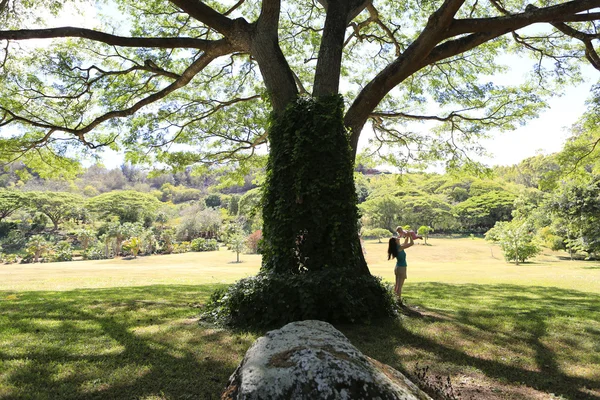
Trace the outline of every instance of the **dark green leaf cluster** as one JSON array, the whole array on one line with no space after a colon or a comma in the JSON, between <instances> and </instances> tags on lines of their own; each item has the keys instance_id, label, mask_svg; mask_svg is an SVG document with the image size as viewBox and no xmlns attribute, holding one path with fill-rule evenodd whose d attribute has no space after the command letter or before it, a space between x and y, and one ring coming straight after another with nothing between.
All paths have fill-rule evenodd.
<instances>
[{"instance_id":1,"label":"dark green leaf cluster","mask_svg":"<svg viewBox=\"0 0 600 400\"><path fill-rule=\"evenodd\" d=\"M393 316L396 304L391 288L382 283L380 278L368 275L356 277L348 277L346 269L327 269L305 274L282 274L264 271L253 277L245 278L226 288L218 290L213 293L203 313L203 319L232 327L249 328L267 328L276 327L296 320L316 319L336 323L347 323L366 322L373 319Z\"/></svg>"},{"instance_id":2,"label":"dark green leaf cluster","mask_svg":"<svg viewBox=\"0 0 600 400\"><path fill-rule=\"evenodd\" d=\"M198 252L209 251L214 251L218 250L218 244L216 240L214 239L197 238L193 240L192 240L190 246L191 244L191 250L194 251Z\"/></svg>"},{"instance_id":3,"label":"dark green leaf cluster","mask_svg":"<svg viewBox=\"0 0 600 400\"><path fill-rule=\"evenodd\" d=\"M263 202L264 228L263 269L279 273L292 274L345 267L346 273L352 273L353 266L358 265L362 250L357 239L358 229L358 218L357 199L353 179L353 161L347 133L343 124L343 101L339 95L317 99L300 98L283 113L275 117L269 132L271 149L269 157Z\"/></svg>"}]
</instances>

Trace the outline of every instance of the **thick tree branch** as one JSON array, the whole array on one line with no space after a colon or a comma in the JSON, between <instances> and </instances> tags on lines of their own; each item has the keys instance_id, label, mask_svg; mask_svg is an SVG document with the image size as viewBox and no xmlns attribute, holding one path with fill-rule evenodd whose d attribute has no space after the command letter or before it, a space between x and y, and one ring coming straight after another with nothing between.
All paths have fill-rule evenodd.
<instances>
[{"instance_id":1,"label":"thick tree branch","mask_svg":"<svg viewBox=\"0 0 600 400\"><path fill-rule=\"evenodd\" d=\"M105 33L89 29L74 27L59 27L59 28L19 30L0 31L0 40L17 40L40 39L72 37L77 37L105 43L110 45L122 47L171 48L193 48L207 51L221 44L217 41L213 41L191 38L180 37L166 38L134 37L123 37Z\"/></svg>"},{"instance_id":2,"label":"thick tree branch","mask_svg":"<svg viewBox=\"0 0 600 400\"><path fill-rule=\"evenodd\" d=\"M273 105L273 111L277 113L283 110L289 102L293 101L298 96L298 90L293 73L279 45L278 29L280 9L280 0L264 0L262 3L261 13L257 21L253 25L253 31L251 37L250 52L257 62Z\"/></svg>"},{"instance_id":3,"label":"thick tree branch","mask_svg":"<svg viewBox=\"0 0 600 400\"><path fill-rule=\"evenodd\" d=\"M588 14L576 15L578 13L600 7L600 0L575 0L561 4L547 7L539 8L532 6L528 6L525 12L506 16L487 18L466 19L454 20L444 34L444 38L448 38L463 34L496 31L513 31L535 23L546 22L565 22L577 20L581 20L585 16L587 19Z\"/></svg>"},{"instance_id":4,"label":"thick tree branch","mask_svg":"<svg viewBox=\"0 0 600 400\"><path fill-rule=\"evenodd\" d=\"M566 35L570 36L584 43L585 49L585 54L586 58L594 68L600 71L600 57L597 53L593 45L592 40L600 38L597 34L588 34L577 30L571 27L564 23L553 23L552 25L557 29Z\"/></svg>"},{"instance_id":5,"label":"thick tree branch","mask_svg":"<svg viewBox=\"0 0 600 400\"><path fill-rule=\"evenodd\" d=\"M350 141L353 150L356 155L360 133L369 115L386 95L397 85L424 66L423 61L431 51L444 37L446 31L453 22L455 15L466 0L446 0L439 9L430 16L426 26L419 36L406 50L402 55L384 69L370 82L363 88L349 109L344 120L345 124L352 132Z\"/></svg>"},{"instance_id":6,"label":"thick tree branch","mask_svg":"<svg viewBox=\"0 0 600 400\"><path fill-rule=\"evenodd\" d=\"M234 21L198 0L168 0L172 3L194 18L211 28L224 35L231 38L234 31L235 25Z\"/></svg>"}]
</instances>

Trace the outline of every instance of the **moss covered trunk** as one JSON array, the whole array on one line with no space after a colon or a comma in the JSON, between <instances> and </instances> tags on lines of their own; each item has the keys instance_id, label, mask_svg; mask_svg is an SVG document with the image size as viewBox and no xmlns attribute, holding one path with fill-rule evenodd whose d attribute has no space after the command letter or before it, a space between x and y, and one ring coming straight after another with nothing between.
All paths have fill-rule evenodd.
<instances>
[{"instance_id":1,"label":"moss covered trunk","mask_svg":"<svg viewBox=\"0 0 600 400\"><path fill-rule=\"evenodd\" d=\"M318 100L302 98L293 103L273 121L269 134L271 148L264 197L264 236L263 270L277 273L298 274L333 269L343 269L348 276L369 274L358 236L358 218L357 199L353 179L353 163L348 134L343 124L343 102L340 96L329 96Z\"/></svg>"},{"instance_id":2,"label":"moss covered trunk","mask_svg":"<svg viewBox=\"0 0 600 400\"><path fill-rule=\"evenodd\" d=\"M353 163L348 134L342 122L343 100L338 96L317 99L300 98L278 115L269 129L270 149L267 178L263 200L263 264L259 274L240 280L225 290L214 293L204 313L203 318L243 328L256 327L276 327L292 321L311 319L344 323L361 322L376 318L393 316L396 305L391 289L382 283L381 279L370 274L363 256L358 234L358 216L357 201L353 178Z\"/></svg>"}]
</instances>

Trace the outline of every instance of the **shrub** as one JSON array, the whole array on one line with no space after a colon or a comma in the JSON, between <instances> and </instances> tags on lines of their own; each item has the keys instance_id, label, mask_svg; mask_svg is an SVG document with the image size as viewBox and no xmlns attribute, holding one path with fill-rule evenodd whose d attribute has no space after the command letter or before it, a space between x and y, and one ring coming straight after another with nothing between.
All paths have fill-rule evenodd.
<instances>
[{"instance_id":1,"label":"shrub","mask_svg":"<svg viewBox=\"0 0 600 400\"><path fill-rule=\"evenodd\" d=\"M38 262L41 257L51 248L51 244L41 235L34 235L28 240L27 245L26 251L28 256L32 256L33 262Z\"/></svg>"},{"instance_id":2,"label":"shrub","mask_svg":"<svg viewBox=\"0 0 600 400\"><path fill-rule=\"evenodd\" d=\"M362 232L362 237L368 239L378 239L379 243L381 243L381 239L383 238L390 237L393 235L392 234L389 230L381 228L376 228L374 229L367 229Z\"/></svg>"},{"instance_id":3,"label":"shrub","mask_svg":"<svg viewBox=\"0 0 600 400\"><path fill-rule=\"evenodd\" d=\"M10 248L14 250L18 250L23 248L26 245L27 241L26 237L22 231L18 229L13 229L15 230L10 230L6 236L2 241L2 246L5 248Z\"/></svg>"},{"instance_id":4,"label":"shrub","mask_svg":"<svg viewBox=\"0 0 600 400\"><path fill-rule=\"evenodd\" d=\"M98 260L110 258L105 255L105 244L101 242L98 242L88 247L83 253L83 258L87 260Z\"/></svg>"},{"instance_id":5,"label":"shrub","mask_svg":"<svg viewBox=\"0 0 600 400\"><path fill-rule=\"evenodd\" d=\"M485 235L487 240L495 242L499 244L504 254L506 261L514 261L517 265L536 255L540 253L541 249L534 240L534 236L526 222L514 220L510 222L498 221Z\"/></svg>"},{"instance_id":6,"label":"shrub","mask_svg":"<svg viewBox=\"0 0 600 400\"><path fill-rule=\"evenodd\" d=\"M55 262L72 261L73 257L73 253L71 245L68 241L60 241L53 247L50 254L49 261Z\"/></svg>"},{"instance_id":7,"label":"shrub","mask_svg":"<svg viewBox=\"0 0 600 400\"><path fill-rule=\"evenodd\" d=\"M218 244L216 240L212 239L197 238L193 240L192 240L190 244L191 250L194 251L198 252L209 251L214 251L218 250Z\"/></svg>"},{"instance_id":8,"label":"shrub","mask_svg":"<svg viewBox=\"0 0 600 400\"><path fill-rule=\"evenodd\" d=\"M183 242L174 244L173 247L172 253L177 254L189 252L191 251L191 246L190 242L185 241Z\"/></svg>"},{"instance_id":9,"label":"shrub","mask_svg":"<svg viewBox=\"0 0 600 400\"><path fill-rule=\"evenodd\" d=\"M250 253L255 254L260 253L260 244L262 240L262 230L257 230L251 234L247 237L246 244L247 249Z\"/></svg>"},{"instance_id":10,"label":"shrub","mask_svg":"<svg viewBox=\"0 0 600 400\"><path fill-rule=\"evenodd\" d=\"M3 263L7 264L11 264L16 262L17 261L17 257L16 254L8 254L0 253L1 259Z\"/></svg>"},{"instance_id":11,"label":"shrub","mask_svg":"<svg viewBox=\"0 0 600 400\"><path fill-rule=\"evenodd\" d=\"M213 293L202 314L203 319L233 327L248 328L269 328L297 320L316 319L336 323L364 322L376 318L393 316L396 309L396 301L389 284L383 284L379 277L370 276L348 276L345 270L329 269L303 274L278 274L270 272L261 272L255 276L240 280L227 288L218 290Z\"/></svg>"},{"instance_id":12,"label":"shrub","mask_svg":"<svg viewBox=\"0 0 600 400\"><path fill-rule=\"evenodd\" d=\"M133 255L135 259L141 248L141 242L139 238L139 237L134 236L125 241L124 241L122 246L123 250L129 254Z\"/></svg>"}]
</instances>

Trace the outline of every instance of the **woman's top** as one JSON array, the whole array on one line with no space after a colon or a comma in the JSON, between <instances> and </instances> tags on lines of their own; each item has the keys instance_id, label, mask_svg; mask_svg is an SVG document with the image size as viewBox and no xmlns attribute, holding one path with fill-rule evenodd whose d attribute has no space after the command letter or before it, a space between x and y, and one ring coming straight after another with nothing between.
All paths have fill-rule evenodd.
<instances>
[{"instance_id":1,"label":"woman's top","mask_svg":"<svg viewBox=\"0 0 600 400\"><path fill-rule=\"evenodd\" d=\"M406 256L406 252L402 249L400 245L397 245L398 251L397 258L396 256L397 260L396 266L403 267L407 267Z\"/></svg>"}]
</instances>

